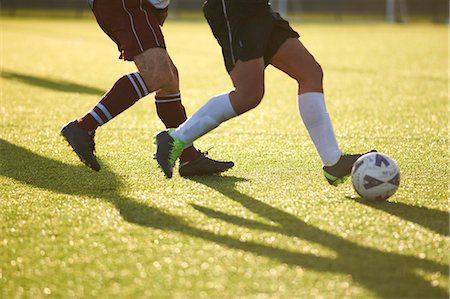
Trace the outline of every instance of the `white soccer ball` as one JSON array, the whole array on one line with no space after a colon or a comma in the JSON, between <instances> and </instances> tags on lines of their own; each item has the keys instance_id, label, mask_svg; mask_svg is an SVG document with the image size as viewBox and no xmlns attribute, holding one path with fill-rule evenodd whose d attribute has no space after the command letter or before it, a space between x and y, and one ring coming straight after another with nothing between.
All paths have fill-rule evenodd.
<instances>
[{"instance_id":1,"label":"white soccer ball","mask_svg":"<svg viewBox=\"0 0 450 299\"><path fill-rule=\"evenodd\" d=\"M361 156L354 164L351 173L352 183L355 190L362 198L369 200L379 200L377 201L385 200L393 195L399 187L400 181L400 171L395 161L385 154L377 152L373 152Z\"/></svg>"}]
</instances>

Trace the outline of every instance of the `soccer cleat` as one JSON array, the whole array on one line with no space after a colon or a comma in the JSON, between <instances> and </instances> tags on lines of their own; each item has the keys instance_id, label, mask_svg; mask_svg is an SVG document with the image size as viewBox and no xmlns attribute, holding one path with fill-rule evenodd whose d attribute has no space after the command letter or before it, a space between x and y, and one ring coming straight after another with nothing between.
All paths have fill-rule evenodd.
<instances>
[{"instance_id":1,"label":"soccer cleat","mask_svg":"<svg viewBox=\"0 0 450 299\"><path fill-rule=\"evenodd\" d=\"M331 166L323 166L323 170L325 178L327 179L328 183L334 186L337 186L345 182L348 177L351 173L353 165L358 158L367 153L372 152L376 152L376 150L372 150L366 153L358 154L348 154L344 153L340 158L337 163Z\"/></svg>"},{"instance_id":2,"label":"soccer cleat","mask_svg":"<svg viewBox=\"0 0 450 299\"><path fill-rule=\"evenodd\" d=\"M226 171L230 169L234 166L234 162L230 161L224 162L226 161L218 161L211 159L207 157L207 152L205 153L199 152L202 154L198 158L192 161L188 161L183 163L180 162L179 168L179 172L180 176L185 177L199 175L209 175L218 174Z\"/></svg>"},{"instance_id":3,"label":"soccer cleat","mask_svg":"<svg viewBox=\"0 0 450 299\"><path fill-rule=\"evenodd\" d=\"M155 139L157 147L156 155L156 159L160 168L161 168L167 178L171 178L173 174L173 168L175 165L176 160L177 160L183 151L185 146L184 142L178 139L174 139L169 135L169 131L162 131L156 135Z\"/></svg>"},{"instance_id":4,"label":"soccer cleat","mask_svg":"<svg viewBox=\"0 0 450 299\"><path fill-rule=\"evenodd\" d=\"M76 121L72 121L65 125L61 130L61 134L69 144L80 159L85 165L96 171L100 171L100 166L96 158L95 153L95 144L94 139L95 131L89 132L76 126Z\"/></svg>"}]
</instances>

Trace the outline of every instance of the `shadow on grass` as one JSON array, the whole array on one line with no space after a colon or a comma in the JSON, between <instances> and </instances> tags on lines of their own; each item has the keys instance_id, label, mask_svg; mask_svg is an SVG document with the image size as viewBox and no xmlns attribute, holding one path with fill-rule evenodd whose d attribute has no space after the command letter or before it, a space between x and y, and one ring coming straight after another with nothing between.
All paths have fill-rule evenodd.
<instances>
[{"instance_id":1,"label":"shadow on grass","mask_svg":"<svg viewBox=\"0 0 450 299\"><path fill-rule=\"evenodd\" d=\"M123 196L119 192L122 183L116 175L106 168L98 173L91 171L84 166L73 166L42 156L0 138L1 175L29 185L64 194L89 196L101 198L115 205L124 219L129 222L146 227L178 232L204 240L209 241L234 249L241 250L291 265L323 272L332 272L352 275L353 280L380 296L385 298L400 297L419 297L448 298L447 291L439 287L432 287L430 283L417 274L416 269L448 276L448 267L429 260L385 252L361 246L340 237L319 229L286 212L266 204L240 192L235 189L236 183L245 179L233 177L200 177L191 179L218 191L231 200L239 203L245 208L278 224L272 225L246 219L197 205L191 205L198 211L212 218L219 219L235 225L299 238L322 245L335 252L337 258L316 256L312 254L296 252L274 246L248 241L242 241L234 237L218 234L192 226L181 218Z\"/></svg>"},{"instance_id":2,"label":"shadow on grass","mask_svg":"<svg viewBox=\"0 0 450 299\"><path fill-rule=\"evenodd\" d=\"M26 84L63 92L76 92L84 94L88 94L100 96L104 94L106 91L97 88L79 84L63 80L54 80L47 78L43 78L35 76L6 70L1 70L1 77L6 79L11 80L19 81Z\"/></svg>"},{"instance_id":3,"label":"shadow on grass","mask_svg":"<svg viewBox=\"0 0 450 299\"><path fill-rule=\"evenodd\" d=\"M360 198L355 201L361 204L375 209L380 210L403 219L417 224L444 236L449 236L449 213L441 210L431 209L425 207L413 206L398 202L390 202L388 201L384 202L368 201ZM351 198L354 202L355 199Z\"/></svg>"},{"instance_id":4,"label":"shadow on grass","mask_svg":"<svg viewBox=\"0 0 450 299\"><path fill-rule=\"evenodd\" d=\"M309 241L326 247L335 253L338 257L332 258L313 256L261 245L246 246L245 250L277 260L284 263L295 265L323 272L332 272L350 274L353 280L380 296L384 298L412 297L417 298L448 298L448 293L446 289L433 287L430 283L417 274L418 269L430 273L439 273L448 277L448 267L425 259L393 253L385 252L375 249L359 245L340 237L319 229L286 212L257 200L236 190L235 184L245 179L233 177L193 177L192 180L207 186L221 193L228 198L240 204L248 210L277 224L273 225L247 219L217 211L199 205L191 204L196 210L212 218L221 220L239 226L257 230L272 232ZM410 207L406 211L417 214L409 219L415 219L425 215L421 210ZM429 210L425 213L430 213L442 218L440 211ZM390 206L386 206L387 211Z\"/></svg>"}]
</instances>

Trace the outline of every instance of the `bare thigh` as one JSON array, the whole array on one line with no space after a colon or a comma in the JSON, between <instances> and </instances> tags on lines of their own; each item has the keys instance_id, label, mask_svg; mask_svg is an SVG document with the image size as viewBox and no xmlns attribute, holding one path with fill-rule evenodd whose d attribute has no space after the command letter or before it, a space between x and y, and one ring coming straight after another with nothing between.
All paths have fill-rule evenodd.
<instances>
[{"instance_id":1,"label":"bare thigh","mask_svg":"<svg viewBox=\"0 0 450 299\"><path fill-rule=\"evenodd\" d=\"M241 114L257 106L260 102L264 94L264 71L265 67L263 57L243 62L244 61L238 60L230 74L235 90L230 93L231 102L234 109L237 114Z\"/></svg>"},{"instance_id":2,"label":"bare thigh","mask_svg":"<svg viewBox=\"0 0 450 299\"><path fill-rule=\"evenodd\" d=\"M282 71L299 82L299 93L310 92L323 92L323 86L322 82L323 76L322 69L315 59L302 43L296 38L292 38L285 41L272 58L270 62L273 66Z\"/></svg>"}]
</instances>

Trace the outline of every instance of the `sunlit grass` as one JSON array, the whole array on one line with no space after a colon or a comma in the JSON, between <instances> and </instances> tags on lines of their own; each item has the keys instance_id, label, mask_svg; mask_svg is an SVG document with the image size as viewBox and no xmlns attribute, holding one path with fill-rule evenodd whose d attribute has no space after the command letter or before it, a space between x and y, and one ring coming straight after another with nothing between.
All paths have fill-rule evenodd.
<instances>
[{"instance_id":1,"label":"sunlit grass","mask_svg":"<svg viewBox=\"0 0 450 299\"><path fill-rule=\"evenodd\" d=\"M164 180L152 157L152 136L163 127L156 115L152 97L145 98L96 133L97 148L103 169L97 174L83 166L59 137L59 129L64 123L85 113L120 76L134 70L134 65L117 60L117 50L92 20L37 20L4 18L2 30L1 122L0 233L0 298L88 298L399 298L448 298L448 158L447 27L423 24L404 25L366 24L292 24L324 69L327 104L341 146L350 152L377 148L397 160L402 172L401 187L389 202L373 204L359 199L349 183L339 188L329 187L322 176L320 161L299 118L296 105L296 85L290 78L270 68L267 72L267 91L263 103L254 111L226 123L196 143L202 150L214 146L210 153L215 158L235 160L236 167L221 177ZM180 71L183 99L189 114L197 109L211 96L229 89L231 85L225 71L219 49L205 22L169 21L164 27L169 51Z\"/></svg>"}]
</instances>

